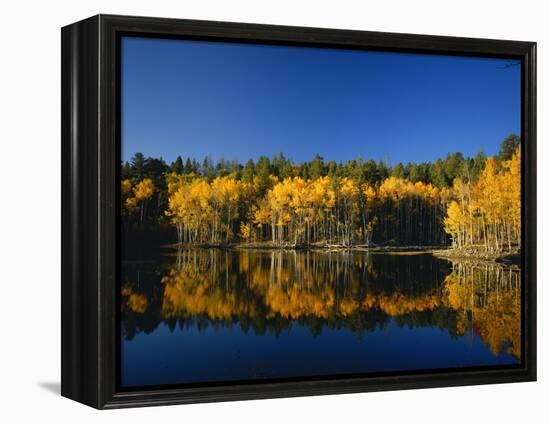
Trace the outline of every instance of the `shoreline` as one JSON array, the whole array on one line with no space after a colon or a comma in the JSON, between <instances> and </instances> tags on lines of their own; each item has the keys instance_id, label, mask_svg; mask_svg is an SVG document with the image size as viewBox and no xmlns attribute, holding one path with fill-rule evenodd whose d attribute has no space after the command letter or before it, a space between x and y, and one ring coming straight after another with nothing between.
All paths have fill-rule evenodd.
<instances>
[{"instance_id":1,"label":"shoreline","mask_svg":"<svg viewBox=\"0 0 550 424\"><path fill-rule=\"evenodd\" d=\"M295 245L290 243L282 244L274 244L270 242L257 242L255 243L206 244L173 243L164 245L163 247L176 250L182 248L222 249L245 250L282 251L310 251L330 253L333 252L347 252L351 251L366 252L377 254L409 255L426 254L431 254L436 257L448 260L457 260L491 262L512 265L521 263L521 255L519 251L495 253L487 252L480 248L472 247L458 249L442 246L371 246L359 244L350 246L338 245L332 245L324 243L319 243L307 245Z\"/></svg>"},{"instance_id":2,"label":"shoreline","mask_svg":"<svg viewBox=\"0 0 550 424\"><path fill-rule=\"evenodd\" d=\"M431 253L436 257L449 260L466 260L480 262L494 262L509 265L519 265L521 262L521 254L518 248L511 252L488 252L479 247L472 246L470 247L458 248L454 249L450 248L446 249L434 249Z\"/></svg>"},{"instance_id":3,"label":"shoreline","mask_svg":"<svg viewBox=\"0 0 550 424\"><path fill-rule=\"evenodd\" d=\"M428 253L434 250L444 249L444 246L371 246L363 244L352 245L350 246L333 244L319 243L313 243L308 245L287 243L281 244L274 244L270 242L257 242L253 243L241 243L219 244L201 243L197 244L183 243L173 243L164 245L164 247L173 249L184 248L208 248L244 250L269 250L324 251L344 251L349 250L358 251L381 252L419 252Z\"/></svg>"}]
</instances>

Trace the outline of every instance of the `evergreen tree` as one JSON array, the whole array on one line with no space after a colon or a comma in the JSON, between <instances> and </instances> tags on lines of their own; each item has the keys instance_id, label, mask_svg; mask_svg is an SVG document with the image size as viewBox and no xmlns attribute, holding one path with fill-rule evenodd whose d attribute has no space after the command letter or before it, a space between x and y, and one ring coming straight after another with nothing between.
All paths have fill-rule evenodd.
<instances>
[{"instance_id":1,"label":"evergreen tree","mask_svg":"<svg viewBox=\"0 0 550 424\"><path fill-rule=\"evenodd\" d=\"M470 172L470 177L472 181L476 181L483 170L487 158L483 150L480 150L473 159L472 162Z\"/></svg>"},{"instance_id":2,"label":"evergreen tree","mask_svg":"<svg viewBox=\"0 0 550 424\"><path fill-rule=\"evenodd\" d=\"M415 183L423 180L420 170L420 166L415 163L410 164L409 162L408 167L409 165L409 178L411 182Z\"/></svg>"},{"instance_id":3,"label":"evergreen tree","mask_svg":"<svg viewBox=\"0 0 550 424\"><path fill-rule=\"evenodd\" d=\"M252 159L249 159L246 163L242 172L242 180L246 182L251 183L255 174L255 168L254 163Z\"/></svg>"},{"instance_id":4,"label":"evergreen tree","mask_svg":"<svg viewBox=\"0 0 550 424\"><path fill-rule=\"evenodd\" d=\"M183 161L181 157L182 156L178 156L175 161L171 164L171 171L179 175L184 174Z\"/></svg>"},{"instance_id":5,"label":"evergreen tree","mask_svg":"<svg viewBox=\"0 0 550 424\"><path fill-rule=\"evenodd\" d=\"M323 159L319 154L316 154L314 158L311 162L309 169L309 177L312 179L317 179L325 174Z\"/></svg>"},{"instance_id":6,"label":"evergreen tree","mask_svg":"<svg viewBox=\"0 0 550 424\"><path fill-rule=\"evenodd\" d=\"M256 174L259 178L259 189L261 194L264 194L267 189L271 187L271 181L270 177L271 175L271 164L269 158L265 156L261 156L258 160L256 164Z\"/></svg>"},{"instance_id":7,"label":"evergreen tree","mask_svg":"<svg viewBox=\"0 0 550 424\"><path fill-rule=\"evenodd\" d=\"M433 184L438 187L441 188L448 186L447 177L444 168L443 160L439 159L430 166L430 178Z\"/></svg>"},{"instance_id":8,"label":"evergreen tree","mask_svg":"<svg viewBox=\"0 0 550 424\"><path fill-rule=\"evenodd\" d=\"M515 134L511 134L505 138L502 142L500 146L500 150L497 158L501 161L510 160L513 156L517 149L519 148L521 140L520 137Z\"/></svg>"},{"instance_id":9,"label":"evergreen tree","mask_svg":"<svg viewBox=\"0 0 550 424\"><path fill-rule=\"evenodd\" d=\"M332 160L327 163L327 175L328 175L331 177L335 176L337 165L335 161Z\"/></svg>"},{"instance_id":10,"label":"evergreen tree","mask_svg":"<svg viewBox=\"0 0 550 424\"><path fill-rule=\"evenodd\" d=\"M443 169L445 174L446 180L446 185L451 185L455 178L459 177L463 177L463 173L464 167L463 168L464 159L462 153L456 152L457 153L447 154L445 161L443 163Z\"/></svg>"},{"instance_id":11,"label":"evergreen tree","mask_svg":"<svg viewBox=\"0 0 550 424\"><path fill-rule=\"evenodd\" d=\"M194 172L193 167L193 166L189 157L188 157L186 161L185 165L183 169L183 174L188 175Z\"/></svg>"},{"instance_id":12,"label":"evergreen tree","mask_svg":"<svg viewBox=\"0 0 550 424\"><path fill-rule=\"evenodd\" d=\"M391 176L397 178L401 178L401 179L405 178L405 170L402 163L400 162L393 167L391 172Z\"/></svg>"},{"instance_id":13,"label":"evergreen tree","mask_svg":"<svg viewBox=\"0 0 550 424\"><path fill-rule=\"evenodd\" d=\"M376 163L372 160L367 160L362 167L362 180L367 182L371 185L375 185L376 183L380 182L380 177L378 172Z\"/></svg>"},{"instance_id":14,"label":"evergreen tree","mask_svg":"<svg viewBox=\"0 0 550 424\"><path fill-rule=\"evenodd\" d=\"M389 173L388 169L387 167L383 161L379 161L378 165L377 166L378 181L382 181L389 177Z\"/></svg>"},{"instance_id":15,"label":"evergreen tree","mask_svg":"<svg viewBox=\"0 0 550 424\"><path fill-rule=\"evenodd\" d=\"M145 171L146 161L144 155L140 152L136 152L130 161L131 166L132 176L140 181L144 177Z\"/></svg>"}]
</instances>

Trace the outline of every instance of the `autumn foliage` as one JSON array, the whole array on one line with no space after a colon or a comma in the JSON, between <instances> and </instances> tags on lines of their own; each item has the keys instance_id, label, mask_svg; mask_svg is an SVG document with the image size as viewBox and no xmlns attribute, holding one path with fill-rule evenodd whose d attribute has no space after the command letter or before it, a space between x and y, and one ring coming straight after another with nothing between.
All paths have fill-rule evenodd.
<instances>
[{"instance_id":1,"label":"autumn foliage","mask_svg":"<svg viewBox=\"0 0 550 424\"><path fill-rule=\"evenodd\" d=\"M258 177L249 182L240 181L230 176L217 177L210 182L204 178L171 174L167 176L169 197L167 214L177 229L179 242L216 244L234 241L270 241L277 245L308 245L314 243L345 246L370 245L374 238L377 242L415 245L424 244L438 245L446 242L446 233L451 236L453 247L482 244L486 250L500 252L518 244L520 235L520 153L518 148L510 160L499 162L493 157L488 158L476 182L456 177L451 188L440 188L421 182L413 183L403 178L389 177L376 186L353 178L322 176L316 179L289 177L282 180L270 175L267 189Z\"/></svg>"},{"instance_id":2,"label":"autumn foliage","mask_svg":"<svg viewBox=\"0 0 550 424\"><path fill-rule=\"evenodd\" d=\"M455 248L471 246L493 253L515 250L520 243L521 209L521 158L518 138L509 137L504 141L499 156L487 158L483 155L465 159L458 153L429 165L399 164L392 168L377 165L372 161L349 161L345 166L326 163L317 155L313 161L297 165L281 156L270 161L262 156L255 165L251 160L245 164L220 162L215 168L207 159L202 167L188 160L184 168L170 169L159 160L137 156L132 167L125 165L121 185L122 212L126 226L165 225L176 229L178 243L215 246L239 243L266 243L281 247L312 246L341 247L384 245L433 246L451 245Z\"/></svg>"},{"instance_id":3,"label":"autumn foliage","mask_svg":"<svg viewBox=\"0 0 550 424\"><path fill-rule=\"evenodd\" d=\"M453 247L459 248L470 245L482 245L486 251L499 252L505 250L512 251L513 247L520 244L521 207L521 170L520 149L513 154L511 159L499 163L496 159L491 157L486 161L485 166L477 181L472 184L459 179L454 180L452 192L452 198L447 208L447 215L444 221L445 231L451 235Z\"/></svg>"},{"instance_id":4,"label":"autumn foliage","mask_svg":"<svg viewBox=\"0 0 550 424\"><path fill-rule=\"evenodd\" d=\"M370 245L375 233L378 240L411 243L442 244L445 240L441 224L443 217L442 199L448 197L448 192L422 182L412 183L404 179L390 177L377 187L352 178L323 176L314 180L297 177L290 177L280 180L271 175L267 187L262 187L260 178L256 178L251 182L238 181L230 176L217 177L210 182L204 178L169 174L167 178L169 198L166 214L176 228L179 242L188 243L219 244L234 241L270 241L276 245L308 245L314 243L348 246L360 244Z\"/></svg>"}]
</instances>

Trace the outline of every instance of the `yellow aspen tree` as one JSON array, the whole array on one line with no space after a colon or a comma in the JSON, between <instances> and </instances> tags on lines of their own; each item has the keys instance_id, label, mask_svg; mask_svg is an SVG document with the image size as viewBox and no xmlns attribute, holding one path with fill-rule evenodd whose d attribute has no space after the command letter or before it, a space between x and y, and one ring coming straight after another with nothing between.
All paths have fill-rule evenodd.
<instances>
[{"instance_id":1,"label":"yellow aspen tree","mask_svg":"<svg viewBox=\"0 0 550 424\"><path fill-rule=\"evenodd\" d=\"M155 187L152 180L148 178L146 178L141 181L134 186L133 190L134 194L135 202L140 205L140 222L144 221L147 211L147 201L152 197L155 192Z\"/></svg>"},{"instance_id":2,"label":"yellow aspen tree","mask_svg":"<svg viewBox=\"0 0 550 424\"><path fill-rule=\"evenodd\" d=\"M508 247L512 251L512 243L520 244L520 236L521 216L521 155L519 147L510 160L505 162L503 166L505 173L503 177L504 200L506 204L507 218L507 224Z\"/></svg>"},{"instance_id":3,"label":"yellow aspen tree","mask_svg":"<svg viewBox=\"0 0 550 424\"><path fill-rule=\"evenodd\" d=\"M457 248L461 248L464 243L463 229L465 225L465 216L463 208L456 200L452 200L449 205L447 209L447 216L444 220L444 229L447 233L451 235L452 239L453 247Z\"/></svg>"},{"instance_id":4,"label":"yellow aspen tree","mask_svg":"<svg viewBox=\"0 0 550 424\"><path fill-rule=\"evenodd\" d=\"M498 164L495 158L491 157L486 160L484 169L480 175L477 183L479 196L478 201L483 222L482 224L484 231L486 241L487 239L486 247L491 246L488 239L491 235L494 248L497 252L500 251L500 246L498 229L500 216L500 209L502 206L502 195L500 183L497 171ZM489 247L490 251L494 249Z\"/></svg>"}]
</instances>

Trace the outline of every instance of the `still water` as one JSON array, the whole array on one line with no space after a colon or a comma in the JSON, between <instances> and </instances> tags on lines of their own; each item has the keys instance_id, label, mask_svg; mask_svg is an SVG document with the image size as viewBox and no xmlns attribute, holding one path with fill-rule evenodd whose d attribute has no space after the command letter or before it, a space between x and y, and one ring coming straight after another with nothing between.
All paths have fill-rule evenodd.
<instances>
[{"instance_id":1,"label":"still water","mask_svg":"<svg viewBox=\"0 0 550 424\"><path fill-rule=\"evenodd\" d=\"M190 249L151 260L130 260L122 262L121 383L123 387L349 374L519 364L521 354L521 301L519 268L490 263L454 263L426 254L376 254L364 252L267 251L249 250Z\"/></svg>"}]
</instances>

